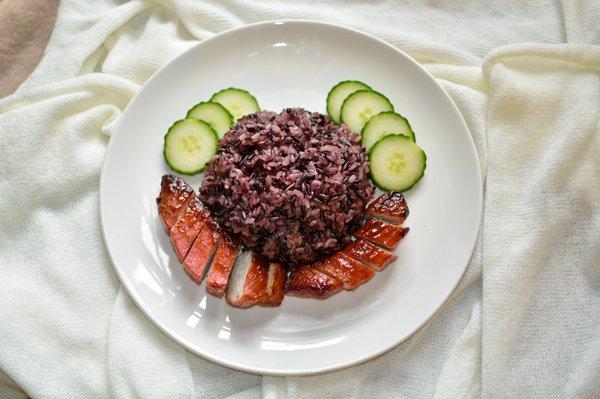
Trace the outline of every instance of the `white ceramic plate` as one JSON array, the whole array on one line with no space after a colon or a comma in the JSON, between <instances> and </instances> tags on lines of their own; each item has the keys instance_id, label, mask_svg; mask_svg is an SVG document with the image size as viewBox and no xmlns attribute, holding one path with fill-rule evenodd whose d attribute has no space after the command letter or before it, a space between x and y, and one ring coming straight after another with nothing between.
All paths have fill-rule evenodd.
<instances>
[{"instance_id":1,"label":"white ceramic plate","mask_svg":"<svg viewBox=\"0 0 600 399\"><path fill-rule=\"evenodd\" d=\"M154 75L127 107L107 151L100 187L101 220L107 248L118 276L142 311L165 333L192 352L220 364L249 372L279 375L303 375L335 370L362 362L390 349L408 337L429 319L450 295L462 276L475 244L482 207L482 189L479 164L474 145L461 115L449 97L427 72L408 56L376 38L343 27L307 21L282 21L256 24L223 33L201 43L175 59ZM398 111L408 118L415 130L418 143L427 152L428 162L425 177L407 196L411 214L406 223L412 229L397 249L398 260L354 292L344 292L324 301L286 297L281 307L273 308L233 309L224 300L209 296L188 277L174 255L157 214L155 199L159 191L161 175L170 173L162 158L163 137L170 124L184 116L188 108L220 89L231 86L245 88L254 94L263 108L277 111L294 105L325 113L326 92L336 83L347 79L361 80L387 95ZM187 180L197 189L202 178L197 176Z\"/></svg>"}]
</instances>

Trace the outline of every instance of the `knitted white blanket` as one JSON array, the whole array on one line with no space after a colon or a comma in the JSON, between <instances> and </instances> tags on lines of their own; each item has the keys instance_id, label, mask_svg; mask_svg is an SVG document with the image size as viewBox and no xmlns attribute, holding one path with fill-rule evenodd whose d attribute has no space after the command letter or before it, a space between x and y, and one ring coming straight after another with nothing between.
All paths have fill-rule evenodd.
<instances>
[{"instance_id":1,"label":"knitted white blanket","mask_svg":"<svg viewBox=\"0 0 600 399\"><path fill-rule=\"evenodd\" d=\"M589 43L600 42L600 4L596 2L431 2L425 3L381 1L366 3L329 0L263 1L180 1L62 0L54 33L43 61L16 94L0 101L0 397L175 397L221 397L316 398L597 397L600 393L600 86L600 48ZM190 354L158 331L137 309L120 286L105 252L99 225L98 192L100 168L111 131L126 104L155 70L205 37L240 24L278 18L313 18L347 25L372 33L407 51L436 76L457 103L471 129L486 172L484 221L479 243L465 277L451 299L430 323L398 348L368 363L330 374L303 378L260 377L223 368ZM518 42L536 42L540 44L504 45Z\"/></svg>"}]
</instances>

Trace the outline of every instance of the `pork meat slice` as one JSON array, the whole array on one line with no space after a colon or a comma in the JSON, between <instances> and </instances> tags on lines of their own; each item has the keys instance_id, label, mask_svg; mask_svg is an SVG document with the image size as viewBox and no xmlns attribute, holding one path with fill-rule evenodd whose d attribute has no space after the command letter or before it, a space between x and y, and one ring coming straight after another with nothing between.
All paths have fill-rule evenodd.
<instances>
[{"instance_id":1,"label":"pork meat slice","mask_svg":"<svg viewBox=\"0 0 600 399\"><path fill-rule=\"evenodd\" d=\"M394 224L399 225L403 223L410 213L404 195L398 192L384 193L368 205L367 210L367 215L372 217L379 218Z\"/></svg>"},{"instance_id":2,"label":"pork meat slice","mask_svg":"<svg viewBox=\"0 0 600 399\"><path fill-rule=\"evenodd\" d=\"M171 243L176 254L180 262L183 262L196 238L208 219L209 216L207 211L197 197L195 197L188 205L171 230Z\"/></svg>"},{"instance_id":3,"label":"pork meat slice","mask_svg":"<svg viewBox=\"0 0 600 399\"><path fill-rule=\"evenodd\" d=\"M266 289L268 282L269 261L263 256L253 251L243 251L237 259L230 277L230 282L227 289L226 300L232 306L242 308L247 308L258 304L266 299Z\"/></svg>"},{"instance_id":4,"label":"pork meat slice","mask_svg":"<svg viewBox=\"0 0 600 399\"><path fill-rule=\"evenodd\" d=\"M321 261L317 261L311 266L319 271L328 275L342 282L344 289L350 291L355 289L360 285L371 279L375 273L372 269L363 265L358 261L348 257L340 252L338 252Z\"/></svg>"},{"instance_id":5,"label":"pork meat slice","mask_svg":"<svg viewBox=\"0 0 600 399\"><path fill-rule=\"evenodd\" d=\"M361 238L388 249L393 250L401 239L408 233L409 229L404 227L396 226L382 220L376 219L367 219L361 228L354 233L357 238Z\"/></svg>"},{"instance_id":6,"label":"pork meat slice","mask_svg":"<svg viewBox=\"0 0 600 399\"><path fill-rule=\"evenodd\" d=\"M196 283L200 284L206 272L210 266L220 241L220 235L214 221L208 217L203 227L197 236L183 263L183 268Z\"/></svg>"},{"instance_id":7,"label":"pork meat slice","mask_svg":"<svg viewBox=\"0 0 600 399\"><path fill-rule=\"evenodd\" d=\"M181 178L171 175L164 175L161 180L161 190L159 196L156 200L159 214L167 234L170 234L171 229L175 224L183 211L184 211L191 200L195 197L193 189Z\"/></svg>"},{"instance_id":8,"label":"pork meat slice","mask_svg":"<svg viewBox=\"0 0 600 399\"><path fill-rule=\"evenodd\" d=\"M287 270L281 263L275 262L271 262L269 266L268 276L268 280L266 288L266 298L258 305L263 306L270 306L274 307L278 306L282 303L285 293L285 285L287 277Z\"/></svg>"},{"instance_id":9,"label":"pork meat slice","mask_svg":"<svg viewBox=\"0 0 600 399\"><path fill-rule=\"evenodd\" d=\"M288 275L285 289L287 295L304 298L325 299L341 291L343 287L342 282L323 273L307 265L302 265L292 269Z\"/></svg>"},{"instance_id":10,"label":"pork meat slice","mask_svg":"<svg viewBox=\"0 0 600 399\"><path fill-rule=\"evenodd\" d=\"M358 239L344 249L342 252L346 255L360 262L377 271L381 271L386 268L388 264L395 260L397 256L366 240Z\"/></svg>"},{"instance_id":11,"label":"pork meat slice","mask_svg":"<svg viewBox=\"0 0 600 399\"><path fill-rule=\"evenodd\" d=\"M206 277L206 291L210 294L220 298L224 295L230 275L237 258L239 248L238 244L231 239L226 233L219 229L220 237L220 242L216 251L214 257L211 267Z\"/></svg>"}]
</instances>

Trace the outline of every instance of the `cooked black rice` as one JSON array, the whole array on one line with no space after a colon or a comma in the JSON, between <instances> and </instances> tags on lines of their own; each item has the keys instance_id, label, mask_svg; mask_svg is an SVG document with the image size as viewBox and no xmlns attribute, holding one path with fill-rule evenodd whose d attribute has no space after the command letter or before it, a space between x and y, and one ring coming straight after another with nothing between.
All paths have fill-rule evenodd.
<instances>
[{"instance_id":1,"label":"cooked black rice","mask_svg":"<svg viewBox=\"0 0 600 399\"><path fill-rule=\"evenodd\" d=\"M359 142L359 137L345 126L332 123L328 117L316 112L311 113L301 108L286 108L279 114L267 111L245 116L220 140L218 152L207 167L200 191L200 198L223 226L246 246L260 252L272 260L280 260L290 264L309 263L324 255L339 250L349 243L351 234L356 230L364 214L365 208L375 189L368 178L368 163L366 154Z\"/></svg>"}]
</instances>

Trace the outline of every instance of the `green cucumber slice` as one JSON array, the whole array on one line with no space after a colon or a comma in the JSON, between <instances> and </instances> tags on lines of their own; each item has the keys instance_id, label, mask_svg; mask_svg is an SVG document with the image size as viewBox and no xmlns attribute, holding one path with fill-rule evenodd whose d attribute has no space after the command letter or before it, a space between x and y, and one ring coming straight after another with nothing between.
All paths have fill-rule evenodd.
<instances>
[{"instance_id":1,"label":"green cucumber slice","mask_svg":"<svg viewBox=\"0 0 600 399\"><path fill-rule=\"evenodd\" d=\"M234 119L234 124L242 116L258 112L260 109L259 105L255 97L251 95L248 91L242 89L230 87L231 88L224 89L212 95L210 101L219 103L220 104L227 109Z\"/></svg>"},{"instance_id":2,"label":"green cucumber slice","mask_svg":"<svg viewBox=\"0 0 600 399\"><path fill-rule=\"evenodd\" d=\"M372 90L358 90L347 97L344 101L341 108L341 121L349 126L351 132L360 133L363 127L371 117L381 112L388 111L394 111L394 108L390 101L382 94Z\"/></svg>"},{"instance_id":3,"label":"green cucumber slice","mask_svg":"<svg viewBox=\"0 0 600 399\"><path fill-rule=\"evenodd\" d=\"M166 162L172 170L182 174L193 175L203 171L206 164L210 161L217 151L218 136L214 129L207 123L203 121L195 119L184 119L175 122L169 129L164 138L164 143L163 154Z\"/></svg>"},{"instance_id":4,"label":"green cucumber slice","mask_svg":"<svg viewBox=\"0 0 600 399\"><path fill-rule=\"evenodd\" d=\"M374 144L369 153L370 167L370 174L373 181L376 186L385 191L397 191L402 192L410 189L419 181L424 174L426 166L426 154L417 144L408 137L403 135L389 135L382 138Z\"/></svg>"},{"instance_id":5,"label":"green cucumber slice","mask_svg":"<svg viewBox=\"0 0 600 399\"><path fill-rule=\"evenodd\" d=\"M327 112L330 118L334 123L339 124L340 122L340 114L342 105L345 99L351 94L359 90L370 90L371 88L363 82L352 80L338 82L329 92L326 101L326 106Z\"/></svg>"},{"instance_id":6,"label":"green cucumber slice","mask_svg":"<svg viewBox=\"0 0 600 399\"><path fill-rule=\"evenodd\" d=\"M207 101L209 102L201 102L192 107L187 113L186 119L198 119L207 122L217 133L220 139L228 131L233 123L233 117L227 110L227 109L217 102Z\"/></svg>"},{"instance_id":7,"label":"green cucumber slice","mask_svg":"<svg viewBox=\"0 0 600 399\"><path fill-rule=\"evenodd\" d=\"M381 138L390 134L398 134L406 136L415 142L415 135L407 119L397 113L390 111L385 111L374 116L366 123L361 132L361 141L363 145L368 152L375 143Z\"/></svg>"}]
</instances>

